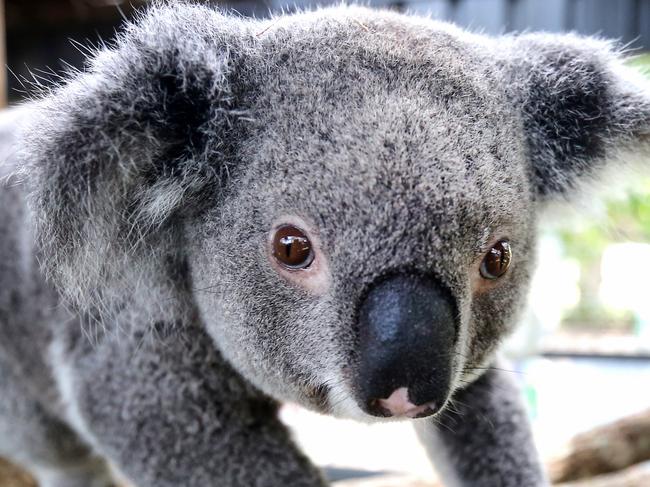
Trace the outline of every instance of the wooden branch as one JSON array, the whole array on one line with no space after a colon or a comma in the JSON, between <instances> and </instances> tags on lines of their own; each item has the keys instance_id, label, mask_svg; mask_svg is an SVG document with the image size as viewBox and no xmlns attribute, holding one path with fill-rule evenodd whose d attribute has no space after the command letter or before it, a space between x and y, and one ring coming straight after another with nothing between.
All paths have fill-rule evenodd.
<instances>
[{"instance_id":1,"label":"wooden branch","mask_svg":"<svg viewBox=\"0 0 650 487\"><path fill-rule=\"evenodd\" d=\"M566 454L548 463L548 470L550 478L554 483L568 482L596 476L602 474L618 471L630 466L650 459L650 409L640 413L626 417L612 423L599 427L578 435L571 440Z\"/></svg>"},{"instance_id":2,"label":"wooden branch","mask_svg":"<svg viewBox=\"0 0 650 487\"><path fill-rule=\"evenodd\" d=\"M12 464L0 458L0 485L3 487L37 487L35 481L26 473Z\"/></svg>"},{"instance_id":3,"label":"wooden branch","mask_svg":"<svg viewBox=\"0 0 650 487\"><path fill-rule=\"evenodd\" d=\"M650 486L650 462L645 462L614 473L601 475L585 480L575 482L556 484L556 487L645 487Z\"/></svg>"}]
</instances>

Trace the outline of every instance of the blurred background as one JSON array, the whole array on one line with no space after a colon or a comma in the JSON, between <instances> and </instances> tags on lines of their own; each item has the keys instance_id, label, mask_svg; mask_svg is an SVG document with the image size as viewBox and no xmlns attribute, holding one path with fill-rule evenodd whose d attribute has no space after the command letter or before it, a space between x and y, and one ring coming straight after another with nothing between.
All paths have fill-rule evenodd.
<instances>
[{"instance_id":1,"label":"blurred background","mask_svg":"<svg viewBox=\"0 0 650 487\"><path fill-rule=\"evenodd\" d=\"M530 296L530 307L517 334L508 342L509 369L522 386L542 455L547 459L561 454L573 435L650 408L650 190L650 178L639 172L621 183L570 207L557 208L542 222L539 267ZM1 105L15 105L29 96L34 84L46 84L56 79L71 66L82 68L88 47L109 43L117 28L148 2L141 0L4 0L2 16L5 46L7 71L0 70ZM526 30L569 31L618 39L631 52L633 66L650 71L650 7L650 0L380 0L363 2L375 7L415 12L492 34ZM370 426L320 417L290 405L283 409L283 418L295 429L298 439L317 463L333 467L332 475L349 475L351 470L400 473L432 483L435 476L408 424ZM248 16L264 17L275 12L308 8L332 2L265 0L211 2ZM624 485L650 485L647 477L641 481Z\"/></svg>"}]
</instances>

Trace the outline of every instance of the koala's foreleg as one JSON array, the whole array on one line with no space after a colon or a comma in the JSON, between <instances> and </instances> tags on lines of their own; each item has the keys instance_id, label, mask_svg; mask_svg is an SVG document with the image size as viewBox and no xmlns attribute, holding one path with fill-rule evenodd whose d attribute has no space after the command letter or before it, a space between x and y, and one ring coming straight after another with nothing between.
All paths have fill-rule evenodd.
<instances>
[{"instance_id":1,"label":"koala's foreleg","mask_svg":"<svg viewBox=\"0 0 650 487\"><path fill-rule=\"evenodd\" d=\"M170 326L168 331L156 330L160 336L147 339L136 333L131 337L103 337L91 346L81 339L73 348L71 360L65 366L71 376L68 401L73 422L100 454L105 455L136 487L321 487L326 485L319 472L297 448L276 415L277 405L252 388L224 362L201 327L186 328Z\"/></svg>"},{"instance_id":2,"label":"koala's foreleg","mask_svg":"<svg viewBox=\"0 0 650 487\"><path fill-rule=\"evenodd\" d=\"M495 487L536 487L548 485L534 445L526 413L521 403L518 389L505 371L490 369L480 378L454 395L451 407L434 420L428 419L416 422L416 429L438 471L443 478L446 487L468 486Z\"/></svg>"}]
</instances>

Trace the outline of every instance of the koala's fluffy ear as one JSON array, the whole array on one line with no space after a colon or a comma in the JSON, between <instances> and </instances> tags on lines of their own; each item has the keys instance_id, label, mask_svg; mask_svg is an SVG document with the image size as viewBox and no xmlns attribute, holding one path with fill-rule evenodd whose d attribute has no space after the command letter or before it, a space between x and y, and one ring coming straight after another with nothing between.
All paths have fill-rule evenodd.
<instances>
[{"instance_id":1,"label":"koala's fluffy ear","mask_svg":"<svg viewBox=\"0 0 650 487\"><path fill-rule=\"evenodd\" d=\"M595 175L611 161L620 161L630 157L647 155L650 163L650 84L640 73L625 65L621 55L610 42L571 35L528 34L504 39L500 47L504 66L506 88L522 114L535 184L542 199L559 195L569 196L575 187Z\"/></svg>"},{"instance_id":2,"label":"koala's fluffy ear","mask_svg":"<svg viewBox=\"0 0 650 487\"><path fill-rule=\"evenodd\" d=\"M135 293L133 286L148 279L163 287L164 279L173 280L182 267L178 226L168 224L180 214L192 211L217 194L229 169L232 139L229 135L237 112L232 80L234 76L233 52L240 50L244 22L208 8L183 4L174 8L156 6L127 28L114 45L97 53L84 71L36 103L34 122L26 128L23 158L31 191L44 267L59 287L80 306L104 305L110 293Z\"/></svg>"}]
</instances>

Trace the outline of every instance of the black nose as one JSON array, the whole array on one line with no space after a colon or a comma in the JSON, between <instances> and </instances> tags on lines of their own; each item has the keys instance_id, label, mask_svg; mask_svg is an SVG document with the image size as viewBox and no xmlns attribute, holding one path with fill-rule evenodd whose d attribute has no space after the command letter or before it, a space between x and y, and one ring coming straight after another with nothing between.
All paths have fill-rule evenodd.
<instances>
[{"instance_id":1,"label":"black nose","mask_svg":"<svg viewBox=\"0 0 650 487\"><path fill-rule=\"evenodd\" d=\"M368 413L379 416L400 416L419 417L434 413L443 405L449 393L453 353L456 336L456 309L454 300L450 292L433 278L402 274L382 280L372 287L359 308L359 333L360 343L358 369L356 380L361 405Z\"/></svg>"}]
</instances>

